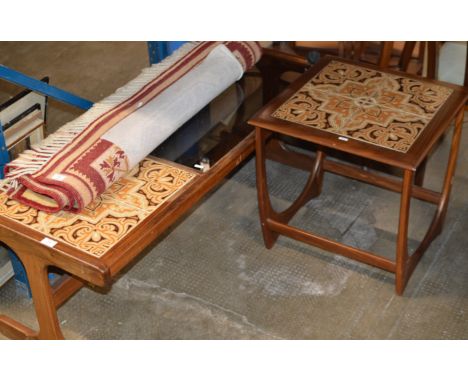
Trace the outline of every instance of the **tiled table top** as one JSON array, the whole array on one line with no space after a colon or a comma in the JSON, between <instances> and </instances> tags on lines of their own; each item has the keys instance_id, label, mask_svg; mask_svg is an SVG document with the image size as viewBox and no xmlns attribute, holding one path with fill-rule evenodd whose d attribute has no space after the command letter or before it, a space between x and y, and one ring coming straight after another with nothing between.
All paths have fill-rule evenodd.
<instances>
[{"instance_id":1,"label":"tiled table top","mask_svg":"<svg viewBox=\"0 0 468 382\"><path fill-rule=\"evenodd\" d=\"M318 129L399 152L406 153L452 93L451 88L407 77L390 74L338 61L331 60L327 65L285 102L273 112L272 117L312 128Z\"/></svg>"},{"instance_id":2,"label":"tiled table top","mask_svg":"<svg viewBox=\"0 0 468 382\"><path fill-rule=\"evenodd\" d=\"M195 173L152 159L148 158L143 161L126 176L117 181L104 193L84 209L82 213L76 214L63 211L55 214L49 214L21 204L8 198L4 193L0 193L0 214L6 218L14 220L42 233L48 237L68 244L95 257L101 257L133 229L140 224L153 212L174 196L196 177Z\"/></svg>"}]
</instances>

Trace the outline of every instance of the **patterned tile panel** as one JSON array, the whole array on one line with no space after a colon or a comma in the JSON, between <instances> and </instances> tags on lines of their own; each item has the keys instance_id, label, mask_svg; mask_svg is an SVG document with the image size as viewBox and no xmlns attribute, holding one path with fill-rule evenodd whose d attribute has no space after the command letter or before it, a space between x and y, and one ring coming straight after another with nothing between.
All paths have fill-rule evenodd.
<instances>
[{"instance_id":1,"label":"patterned tile panel","mask_svg":"<svg viewBox=\"0 0 468 382\"><path fill-rule=\"evenodd\" d=\"M8 198L4 193L0 193L0 215L19 222L44 234L53 239L67 243L93 256L100 257L153 212L187 185L197 175L183 169L148 158L143 161L126 176L117 181L107 190L84 209L82 213L76 214L63 211L55 214L49 214L21 204Z\"/></svg>"},{"instance_id":2,"label":"patterned tile panel","mask_svg":"<svg viewBox=\"0 0 468 382\"><path fill-rule=\"evenodd\" d=\"M332 61L273 113L272 117L292 122L401 152L407 152L423 130L452 93L452 89L430 83L390 74L336 61Z\"/></svg>"}]
</instances>

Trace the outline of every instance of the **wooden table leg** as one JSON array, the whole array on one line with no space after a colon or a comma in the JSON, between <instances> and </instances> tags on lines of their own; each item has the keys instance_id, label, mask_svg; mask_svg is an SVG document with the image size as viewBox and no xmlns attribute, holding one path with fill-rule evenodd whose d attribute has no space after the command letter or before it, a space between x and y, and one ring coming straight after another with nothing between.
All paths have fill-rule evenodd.
<instances>
[{"instance_id":1,"label":"wooden table leg","mask_svg":"<svg viewBox=\"0 0 468 382\"><path fill-rule=\"evenodd\" d=\"M23 256L22 260L26 270L31 289L34 305L39 326L38 339L64 339L63 335L61 331L57 315L57 312L53 295L49 282L48 275L48 265L46 264L40 259L33 256Z\"/></svg>"},{"instance_id":2,"label":"wooden table leg","mask_svg":"<svg viewBox=\"0 0 468 382\"><path fill-rule=\"evenodd\" d=\"M398 281L402 287L401 292L403 292L404 286L414 270L417 264L426 250L435 238L439 235L442 230L447 211L449 198L450 196L453 178L455 171L461 137L464 113L464 109L463 107L455 119L455 126L452 139L450 152L441 194L437 210L425 235L418 247L409 258L402 278Z\"/></svg>"},{"instance_id":3,"label":"wooden table leg","mask_svg":"<svg viewBox=\"0 0 468 382\"><path fill-rule=\"evenodd\" d=\"M463 125L464 115L465 110L462 107L455 120L455 125L452 138L451 145L450 153L443 185L442 192L441 200L438 207L439 222L438 224L440 232L442 229L446 214L452 186L453 181L452 180L455 172L459 149L460 144Z\"/></svg>"},{"instance_id":4,"label":"wooden table leg","mask_svg":"<svg viewBox=\"0 0 468 382\"><path fill-rule=\"evenodd\" d=\"M395 274L396 280L396 292L399 296L403 293L406 283L407 278L406 277L408 261L408 248L407 244L408 234L408 226L409 220L410 204L413 182L414 172L410 170L405 170L404 173L401 196L400 211L397 240L396 257L396 270Z\"/></svg>"},{"instance_id":5,"label":"wooden table leg","mask_svg":"<svg viewBox=\"0 0 468 382\"><path fill-rule=\"evenodd\" d=\"M13 339L45 339L49 340L64 339L63 335L61 331L57 315L57 303L50 285L48 275L48 265L42 260L32 254L26 254L15 250L16 254L21 260L25 268L30 286L37 319L39 326L39 331L34 330L7 316L0 315L0 331L6 336Z\"/></svg>"},{"instance_id":6,"label":"wooden table leg","mask_svg":"<svg viewBox=\"0 0 468 382\"><path fill-rule=\"evenodd\" d=\"M271 248L277 240L279 234L273 231L269 228L267 222L269 218L286 225L289 221L302 206L310 200L320 194L322 188L323 176L323 165L325 156L322 150L318 150L311 169L308 169L310 174L303 190L297 198L288 208L281 212L277 212L272 207L267 184L266 163L266 141L269 137L272 134L264 129L256 128L256 152L257 186L260 220L265 244L267 248ZM286 156L286 151L280 148Z\"/></svg>"},{"instance_id":7,"label":"wooden table leg","mask_svg":"<svg viewBox=\"0 0 468 382\"><path fill-rule=\"evenodd\" d=\"M256 130L256 177L258 200L258 204L261 226L265 245L269 250L273 246L279 234L270 230L267 225L267 220L271 213L272 208L269 196L266 174L265 144L269 134L264 130L257 127Z\"/></svg>"},{"instance_id":8,"label":"wooden table leg","mask_svg":"<svg viewBox=\"0 0 468 382\"><path fill-rule=\"evenodd\" d=\"M425 172L427 165L428 158L426 157L422 163L421 163L416 171L415 176L415 180L414 182L416 186L418 186L422 187L424 182Z\"/></svg>"},{"instance_id":9,"label":"wooden table leg","mask_svg":"<svg viewBox=\"0 0 468 382\"><path fill-rule=\"evenodd\" d=\"M4 315L0 315L0 332L5 336L10 339L18 340L22 340L37 339L37 332L32 329L13 319L9 317Z\"/></svg>"}]
</instances>

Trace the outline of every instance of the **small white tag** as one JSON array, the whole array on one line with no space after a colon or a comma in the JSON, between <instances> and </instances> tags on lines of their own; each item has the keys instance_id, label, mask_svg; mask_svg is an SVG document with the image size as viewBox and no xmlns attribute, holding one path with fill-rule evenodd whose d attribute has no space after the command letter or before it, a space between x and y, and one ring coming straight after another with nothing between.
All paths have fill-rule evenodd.
<instances>
[{"instance_id":1,"label":"small white tag","mask_svg":"<svg viewBox=\"0 0 468 382\"><path fill-rule=\"evenodd\" d=\"M49 247L53 248L57 243L58 242L47 237L45 237L45 238L41 240L41 243Z\"/></svg>"},{"instance_id":2,"label":"small white tag","mask_svg":"<svg viewBox=\"0 0 468 382\"><path fill-rule=\"evenodd\" d=\"M339 140L347 142L348 140L348 138L340 136L338 138Z\"/></svg>"},{"instance_id":3,"label":"small white tag","mask_svg":"<svg viewBox=\"0 0 468 382\"><path fill-rule=\"evenodd\" d=\"M65 179L65 175L59 174L54 174L52 177L53 180L63 181Z\"/></svg>"}]
</instances>

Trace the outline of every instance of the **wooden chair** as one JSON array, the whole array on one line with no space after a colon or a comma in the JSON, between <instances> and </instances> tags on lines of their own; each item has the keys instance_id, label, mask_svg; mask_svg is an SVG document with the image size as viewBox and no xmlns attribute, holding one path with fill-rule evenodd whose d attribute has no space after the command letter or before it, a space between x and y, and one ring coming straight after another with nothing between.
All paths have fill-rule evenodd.
<instances>
[{"instance_id":1,"label":"wooden chair","mask_svg":"<svg viewBox=\"0 0 468 382\"><path fill-rule=\"evenodd\" d=\"M436 79L437 67L438 42L425 42L407 41L403 42L393 41L372 42L360 41L336 41L322 42L295 41L291 42L274 42L271 47L264 48L265 56L271 59L264 59L262 70L268 73L269 79L275 78L276 82L266 82L271 86L278 85L278 89L267 89L268 99L279 91L281 80L289 81L296 76L285 77L283 73L290 72L302 73L306 69L310 67L323 55L333 55L361 62L374 64L383 69L389 68L426 76L432 79Z\"/></svg>"}]
</instances>

